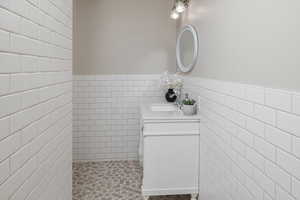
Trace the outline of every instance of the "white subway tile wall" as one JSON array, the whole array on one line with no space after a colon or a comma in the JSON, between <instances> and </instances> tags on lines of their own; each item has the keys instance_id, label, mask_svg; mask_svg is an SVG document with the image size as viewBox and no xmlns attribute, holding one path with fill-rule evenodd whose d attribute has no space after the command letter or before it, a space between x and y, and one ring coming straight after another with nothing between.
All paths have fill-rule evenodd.
<instances>
[{"instance_id":1,"label":"white subway tile wall","mask_svg":"<svg viewBox=\"0 0 300 200\"><path fill-rule=\"evenodd\" d=\"M0 0L0 200L48 200L57 199L72 200L71 190L72 184L71 180L72 174L72 0Z\"/></svg>"},{"instance_id":2,"label":"white subway tile wall","mask_svg":"<svg viewBox=\"0 0 300 200\"><path fill-rule=\"evenodd\" d=\"M202 116L201 130L200 173L200 199L221 200L300 200L300 136L299 93L285 90L278 90L248 85L199 78L185 77L185 91L190 93L199 100L199 109Z\"/></svg>"},{"instance_id":3,"label":"white subway tile wall","mask_svg":"<svg viewBox=\"0 0 300 200\"><path fill-rule=\"evenodd\" d=\"M93 76L89 75L83 76L78 75L74 76L73 89L74 93L73 100L73 161L92 161L115 160L134 160L138 159L138 150L140 127L139 105L142 103L162 102L162 91L160 88L159 75L103 75Z\"/></svg>"}]
</instances>

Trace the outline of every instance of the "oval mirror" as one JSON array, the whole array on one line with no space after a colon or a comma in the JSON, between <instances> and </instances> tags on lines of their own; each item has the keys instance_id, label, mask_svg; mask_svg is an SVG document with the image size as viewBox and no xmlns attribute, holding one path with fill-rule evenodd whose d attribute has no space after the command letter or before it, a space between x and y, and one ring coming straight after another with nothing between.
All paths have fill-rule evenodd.
<instances>
[{"instance_id":1,"label":"oval mirror","mask_svg":"<svg viewBox=\"0 0 300 200\"><path fill-rule=\"evenodd\" d=\"M197 63L198 53L198 37L196 29L191 25L187 25L182 28L182 29L179 34L177 39L176 52L176 56L178 68L183 72L187 72L191 71L196 64Z\"/></svg>"}]
</instances>

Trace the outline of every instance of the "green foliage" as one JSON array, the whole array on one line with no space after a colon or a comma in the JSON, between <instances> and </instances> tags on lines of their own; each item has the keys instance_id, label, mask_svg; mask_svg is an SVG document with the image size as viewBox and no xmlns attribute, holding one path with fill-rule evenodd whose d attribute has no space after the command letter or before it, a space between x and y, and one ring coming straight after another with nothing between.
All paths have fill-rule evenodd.
<instances>
[{"instance_id":1,"label":"green foliage","mask_svg":"<svg viewBox=\"0 0 300 200\"><path fill-rule=\"evenodd\" d=\"M193 99L185 99L181 102L185 105L193 105L197 102Z\"/></svg>"}]
</instances>

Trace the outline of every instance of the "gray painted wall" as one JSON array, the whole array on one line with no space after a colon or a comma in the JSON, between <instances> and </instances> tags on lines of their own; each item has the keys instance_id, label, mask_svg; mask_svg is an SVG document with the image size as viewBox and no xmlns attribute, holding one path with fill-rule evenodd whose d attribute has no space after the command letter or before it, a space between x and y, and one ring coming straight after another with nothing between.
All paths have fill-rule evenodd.
<instances>
[{"instance_id":1,"label":"gray painted wall","mask_svg":"<svg viewBox=\"0 0 300 200\"><path fill-rule=\"evenodd\" d=\"M167 69L175 71L175 64L176 21L169 18L169 14L173 1L171 0L106 0L75 0L74 47L74 74L142 74L161 73Z\"/></svg>"},{"instance_id":2,"label":"gray painted wall","mask_svg":"<svg viewBox=\"0 0 300 200\"><path fill-rule=\"evenodd\" d=\"M185 24L192 24L198 28L200 40L200 55L198 63L194 70L187 75L195 76L254 84L277 88L300 89L300 1L290 0L223 0L219 1L205 0L193 0L189 9L185 14L180 22L181 26Z\"/></svg>"}]
</instances>

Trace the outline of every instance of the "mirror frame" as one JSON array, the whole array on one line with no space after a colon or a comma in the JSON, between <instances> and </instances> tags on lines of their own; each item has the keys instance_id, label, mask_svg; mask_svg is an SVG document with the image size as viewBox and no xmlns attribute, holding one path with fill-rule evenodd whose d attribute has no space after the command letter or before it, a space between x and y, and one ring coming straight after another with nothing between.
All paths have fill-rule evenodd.
<instances>
[{"instance_id":1,"label":"mirror frame","mask_svg":"<svg viewBox=\"0 0 300 200\"><path fill-rule=\"evenodd\" d=\"M191 25L187 25L183 27L179 34L177 38L176 51L176 55L177 65L180 70L185 73L189 72L193 69L197 62L198 58L199 44L198 35L196 29ZM192 63L187 66L184 65L181 60L180 53L181 53L180 48L180 43L183 33L185 32L187 31L191 32L194 40L194 50L193 59Z\"/></svg>"}]
</instances>

